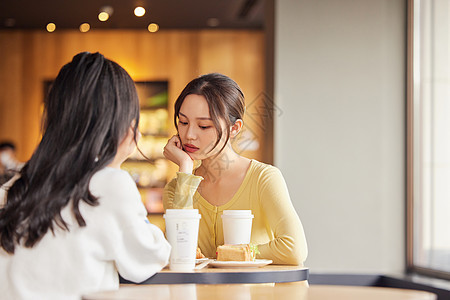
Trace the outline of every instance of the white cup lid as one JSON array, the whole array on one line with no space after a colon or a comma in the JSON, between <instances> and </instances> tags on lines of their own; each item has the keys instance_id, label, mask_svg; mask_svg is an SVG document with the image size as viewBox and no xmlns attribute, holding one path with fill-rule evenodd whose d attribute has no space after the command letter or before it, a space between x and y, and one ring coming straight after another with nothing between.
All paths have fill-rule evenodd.
<instances>
[{"instance_id":1,"label":"white cup lid","mask_svg":"<svg viewBox=\"0 0 450 300\"><path fill-rule=\"evenodd\" d=\"M252 218L254 217L251 212L251 210L224 210L222 216L222 218Z\"/></svg>"},{"instance_id":2,"label":"white cup lid","mask_svg":"<svg viewBox=\"0 0 450 300\"><path fill-rule=\"evenodd\" d=\"M193 218L201 218L201 216L198 211L198 209L166 209L165 214L162 216L165 218L170 217L170 218L174 217Z\"/></svg>"},{"instance_id":3,"label":"white cup lid","mask_svg":"<svg viewBox=\"0 0 450 300\"><path fill-rule=\"evenodd\" d=\"M251 215L251 210L225 210L224 209L223 214L228 215Z\"/></svg>"}]
</instances>

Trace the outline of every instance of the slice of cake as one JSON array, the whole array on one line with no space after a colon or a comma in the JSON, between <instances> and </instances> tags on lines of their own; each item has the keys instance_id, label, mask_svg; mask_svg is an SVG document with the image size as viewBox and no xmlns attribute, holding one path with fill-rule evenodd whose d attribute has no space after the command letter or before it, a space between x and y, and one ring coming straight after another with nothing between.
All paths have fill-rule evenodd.
<instances>
[{"instance_id":1,"label":"slice of cake","mask_svg":"<svg viewBox=\"0 0 450 300\"><path fill-rule=\"evenodd\" d=\"M253 252L248 244L242 244L240 245L228 245L218 246L217 249L217 260L220 261L254 261L254 255L252 255Z\"/></svg>"}]
</instances>

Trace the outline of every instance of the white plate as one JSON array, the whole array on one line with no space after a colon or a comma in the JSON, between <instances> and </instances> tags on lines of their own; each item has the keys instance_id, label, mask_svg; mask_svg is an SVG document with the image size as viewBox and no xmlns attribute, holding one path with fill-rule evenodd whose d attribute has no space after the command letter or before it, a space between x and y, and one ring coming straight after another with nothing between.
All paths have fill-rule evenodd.
<instances>
[{"instance_id":1,"label":"white plate","mask_svg":"<svg viewBox=\"0 0 450 300\"><path fill-rule=\"evenodd\" d=\"M203 262L209 260L209 258L199 258L201 259L196 259L196 264L202 263Z\"/></svg>"},{"instance_id":2,"label":"white plate","mask_svg":"<svg viewBox=\"0 0 450 300\"><path fill-rule=\"evenodd\" d=\"M215 260L211 261L209 265L219 268L243 268L254 267L252 268L261 267L272 263L272 260L261 259L257 259L254 261L219 261Z\"/></svg>"}]
</instances>

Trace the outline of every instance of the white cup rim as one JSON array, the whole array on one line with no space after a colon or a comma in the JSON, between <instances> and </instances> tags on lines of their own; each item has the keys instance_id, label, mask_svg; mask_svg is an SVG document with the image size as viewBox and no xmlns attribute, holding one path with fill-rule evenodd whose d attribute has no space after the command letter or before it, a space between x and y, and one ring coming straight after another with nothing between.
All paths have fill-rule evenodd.
<instances>
[{"instance_id":1,"label":"white cup rim","mask_svg":"<svg viewBox=\"0 0 450 300\"><path fill-rule=\"evenodd\" d=\"M250 210L224 210L223 213L225 215L252 215L252 211Z\"/></svg>"},{"instance_id":2,"label":"white cup rim","mask_svg":"<svg viewBox=\"0 0 450 300\"><path fill-rule=\"evenodd\" d=\"M198 209L166 209L165 213L163 216L163 218L201 218L201 216L198 211Z\"/></svg>"},{"instance_id":3,"label":"white cup rim","mask_svg":"<svg viewBox=\"0 0 450 300\"><path fill-rule=\"evenodd\" d=\"M220 217L227 219L243 219L254 218L254 216L251 212L251 210L224 210L222 216Z\"/></svg>"},{"instance_id":4,"label":"white cup rim","mask_svg":"<svg viewBox=\"0 0 450 300\"><path fill-rule=\"evenodd\" d=\"M229 215L221 215L222 219L252 219L255 217L252 215L243 215L239 216Z\"/></svg>"}]
</instances>

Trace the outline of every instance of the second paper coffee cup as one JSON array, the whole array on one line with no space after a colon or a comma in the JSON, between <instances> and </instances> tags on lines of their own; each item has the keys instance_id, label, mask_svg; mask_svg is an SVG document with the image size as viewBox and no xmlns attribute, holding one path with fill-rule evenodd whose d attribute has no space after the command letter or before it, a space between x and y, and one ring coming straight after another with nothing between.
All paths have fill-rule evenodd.
<instances>
[{"instance_id":1,"label":"second paper coffee cup","mask_svg":"<svg viewBox=\"0 0 450 300\"><path fill-rule=\"evenodd\" d=\"M249 244L251 236L252 220L254 216L252 215L251 210L224 210L222 216L224 239L224 243L228 245L237 244Z\"/></svg>"}]
</instances>

